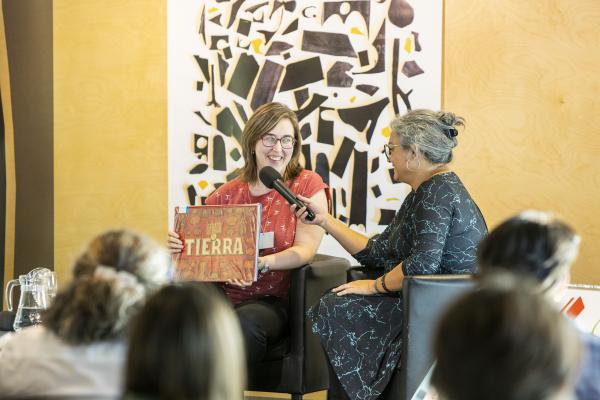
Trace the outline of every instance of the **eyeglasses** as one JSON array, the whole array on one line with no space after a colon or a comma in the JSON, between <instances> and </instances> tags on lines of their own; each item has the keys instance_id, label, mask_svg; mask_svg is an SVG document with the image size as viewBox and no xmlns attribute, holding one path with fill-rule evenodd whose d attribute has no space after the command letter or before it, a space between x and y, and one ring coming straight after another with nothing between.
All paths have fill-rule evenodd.
<instances>
[{"instance_id":1,"label":"eyeglasses","mask_svg":"<svg viewBox=\"0 0 600 400\"><path fill-rule=\"evenodd\" d=\"M261 138L263 145L267 147L274 147L278 141L279 141L283 149L289 149L293 148L294 144L296 143L296 139L291 136L284 136L278 139L275 135L269 134L264 134Z\"/></svg>"},{"instance_id":2,"label":"eyeglasses","mask_svg":"<svg viewBox=\"0 0 600 400\"><path fill-rule=\"evenodd\" d=\"M397 147L401 147L403 145L397 144L385 144L384 147L384 153L386 157L388 162L391 162L391 158L390 160L392 150Z\"/></svg>"}]
</instances>

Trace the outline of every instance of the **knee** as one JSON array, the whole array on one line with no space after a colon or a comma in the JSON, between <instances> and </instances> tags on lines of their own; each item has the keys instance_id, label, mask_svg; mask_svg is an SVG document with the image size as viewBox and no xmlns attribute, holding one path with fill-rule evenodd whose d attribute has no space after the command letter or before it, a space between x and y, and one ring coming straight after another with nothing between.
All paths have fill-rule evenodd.
<instances>
[{"instance_id":1,"label":"knee","mask_svg":"<svg viewBox=\"0 0 600 400\"><path fill-rule=\"evenodd\" d=\"M245 342L247 346L266 346L267 342L267 337L265 329L256 320L242 316L239 316L239 320L243 337Z\"/></svg>"}]
</instances>

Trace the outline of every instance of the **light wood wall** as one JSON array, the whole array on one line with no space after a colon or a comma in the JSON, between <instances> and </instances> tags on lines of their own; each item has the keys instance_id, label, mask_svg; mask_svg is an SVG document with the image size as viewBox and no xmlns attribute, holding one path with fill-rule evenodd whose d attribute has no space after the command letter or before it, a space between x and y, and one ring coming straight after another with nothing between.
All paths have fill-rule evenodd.
<instances>
[{"instance_id":1,"label":"light wood wall","mask_svg":"<svg viewBox=\"0 0 600 400\"><path fill-rule=\"evenodd\" d=\"M458 0L445 1L444 107L463 115L467 121L467 128L462 135L456 158L456 168L481 206L490 226L523 209L532 208L554 211L571 223L582 236L581 252L572 275L573 282L600 284L600 171L598 160L600 153L600 52L600 1L594 0L518 1L514 0L498 2Z\"/></svg>"},{"instance_id":2,"label":"light wood wall","mask_svg":"<svg viewBox=\"0 0 600 400\"><path fill-rule=\"evenodd\" d=\"M62 283L68 279L71 263L87 240L106 229L117 227L128 227L148 233L163 242L167 226L167 87L166 54L166 0L77 0L54 0L54 102L55 114L54 137L55 163L55 268Z\"/></svg>"},{"instance_id":3,"label":"light wood wall","mask_svg":"<svg viewBox=\"0 0 600 400\"><path fill-rule=\"evenodd\" d=\"M596 161L600 151L600 111L596 97L599 92L600 1L592 0L474 2L466 0L445 1L444 57L444 106L467 118L467 128L459 137L461 143L457 150L455 167L481 206L490 226L525 208L553 209L573 224L583 237L582 250L573 275L573 281L600 284L600 223L600 177ZM149 233L162 241L167 225L167 189L166 0L135 0L81 1L54 0L55 180L55 264L60 276L66 277L72 259L85 241L103 229L116 226L129 226Z\"/></svg>"}]
</instances>

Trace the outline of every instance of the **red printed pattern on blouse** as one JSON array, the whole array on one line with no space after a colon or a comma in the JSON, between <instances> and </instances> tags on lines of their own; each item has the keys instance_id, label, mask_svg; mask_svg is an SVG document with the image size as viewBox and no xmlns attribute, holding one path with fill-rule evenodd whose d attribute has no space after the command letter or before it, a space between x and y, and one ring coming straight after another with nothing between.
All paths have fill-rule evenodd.
<instances>
[{"instance_id":1,"label":"red printed pattern on blouse","mask_svg":"<svg viewBox=\"0 0 600 400\"><path fill-rule=\"evenodd\" d=\"M288 203L275 189L261 196L252 196L249 191L248 183L236 179L225 184L213 192L206 200L206 205L262 203L261 232L274 232L274 248L261 250L259 254L263 256L279 252L291 247L294 243L297 220L296 216L290 211ZM224 289L227 296L234 305L245 301L270 295L287 299L289 288L289 271L270 271L259 275L258 280L249 287L243 288L228 285L224 285ZM299 194L306 197L311 197L320 190L328 187L323 182L320 176L311 171L303 170L295 180L285 183L294 194Z\"/></svg>"}]
</instances>

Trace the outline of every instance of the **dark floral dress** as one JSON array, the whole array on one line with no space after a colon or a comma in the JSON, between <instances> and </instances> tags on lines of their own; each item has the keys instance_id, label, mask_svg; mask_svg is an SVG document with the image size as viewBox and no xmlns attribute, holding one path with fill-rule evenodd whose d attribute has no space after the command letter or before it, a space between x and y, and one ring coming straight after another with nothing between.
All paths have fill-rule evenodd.
<instances>
[{"instance_id":1,"label":"dark floral dress","mask_svg":"<svg viewBox=\"0 0 600 400\"><path fill-rule=\"evenodd\" d=\"M370 239L366 248L353 256L362 264L371 268L381 269L382 274L401 263L405 275L470 273L474 271L477 245L487 231L486 224L477 206L455 173L449 172L433 176L408 195L391 223L384 232ZM402 308L402 298L399 293L369 296L357 295L338 296L329 292L307 312L313 323L313 332L319 336L335 371L344 388L351 399L369 400L377 398L385 388L401 358Z\"/></svg>"}]
</instances>

